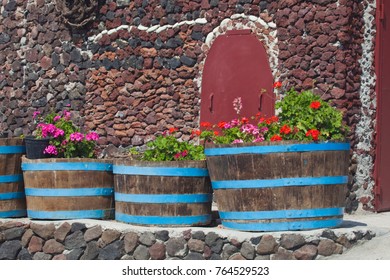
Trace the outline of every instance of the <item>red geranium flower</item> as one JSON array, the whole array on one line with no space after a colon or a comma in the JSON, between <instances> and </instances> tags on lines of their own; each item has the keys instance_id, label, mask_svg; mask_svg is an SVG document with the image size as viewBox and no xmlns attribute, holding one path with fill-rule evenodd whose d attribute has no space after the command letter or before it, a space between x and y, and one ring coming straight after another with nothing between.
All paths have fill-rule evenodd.
<instances>
[{"instance_id":1,"label":"red geranium flower","mask_svg":"<svg viewBox=\"0 0 390 280\"><path fill-rule=\"evenodd\" d=\"M222 121L218 123L218 127L221 129L225 129L224 128L226 124L226 122Z\"/></svg>"},{"instance_id":2,"label":"red geranium flower","mask_svg":"<svg viewBox=\"0 0 390 280\"><path fill-rule=\"evenodd\" d=\"M208 128L212 127L212 124L209 122L201 122L200 125L201 127Z\"/></svg>"},{"instance_id":3,"label":"red geranium flower","mask_svg":"<svg viewBox=\"0 0 390 280\"><path fill-rule=\"evenodd\" d=\"M169 128L169 133L171 133L171 134L177 131L178 131L178 129L174 127L170 127L172 128Z\"/></svg>"},{"instance_id":4,"label":"red geranium flower","mask_svg":"<svg viewBox=\"0 0 390 280\"><path fill-rule=\"evenodd\" d=\"M316 141L318 140L320 133L320 131L316 129L309 129L311 130L307 131L306 136L308 137L312 137L313 140Z\"/></svg>"},{"instance_id":5,"label":"red geranium flower","mask_svg":"<svg viewBox=\"0 0 390 280\"><path fill-rule=\"evenodd\" d=\"M249 119L245 117L244 116L241 120L242 125L243 124L247 124L249 121Z\"/></svg>"},{"instance_id":6,"label":"red geranium flower","mask_svg":"<svg viewBox=\"0 0 390 280\"><path fill-rule=\"evenodd\" d=\"M318 101L313 101L312 103L311 101L310 108L317 110L315 109L317 109L321 107L321 103Z\"/></svg>"},{"instance_id":7,"label":"red geranium flower","mask_svg":"<svg viewBox=\"0 0 390 280\"><path fill-rule=\"evenodd\" d=\"M201 135L201 131L199 130L193 130L191 133L191 135L196 136L194 135L199 136Z\"/></svg>"},{"instance_id":8,"label":"red geranium flower","mask_svg":"<svg viewBox=\"0 0 390 280\"><path fill-rule=\"evenodd\" d=\"M277 89L281 87L282 85L283 84L279 81L278 81L274 83L273 86L273 87Z\"/></svg>"},{"instance_id":9,"label":"red geranium flower","mask_svg":"<svg viewBox=\"0 0 390 280\"><path fill-rule=\"evenodd\" d=\"M280 133L283 134L287 135L287 134L291 133L291 128L287 125L286 124L284 125L280 128Z\"/></svg>"},{"instance_id":10,"label":"red geranium flower","mask_svg":"<svg viewBox=\"0 0 390 280\"><path fill-rule=\"evenodd\" d=\"M282 141L282 137L279 135L275 135L271 137L270 140L270 141L274 142L278 141Z\"/></svg>"}]
</instances>

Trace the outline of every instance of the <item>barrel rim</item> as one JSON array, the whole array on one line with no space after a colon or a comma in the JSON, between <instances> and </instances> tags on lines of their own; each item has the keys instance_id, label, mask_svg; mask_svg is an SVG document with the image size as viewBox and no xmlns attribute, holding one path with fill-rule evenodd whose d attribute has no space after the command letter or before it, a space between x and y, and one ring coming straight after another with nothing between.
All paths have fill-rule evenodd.
<instances>
[{"instance_id":1,"label":"barrel rim","mask_svg":"<svg viewBox=\"0 0 390 280\"><path fill-rule=\"evenodd\" d=\"M116 166L127 166L148 167L187 167L206 168L207 164L206 160L191 160L169 161L146 161L131 159L114 159L113 161L113 165Z\"/></svg>"}]
</instances>

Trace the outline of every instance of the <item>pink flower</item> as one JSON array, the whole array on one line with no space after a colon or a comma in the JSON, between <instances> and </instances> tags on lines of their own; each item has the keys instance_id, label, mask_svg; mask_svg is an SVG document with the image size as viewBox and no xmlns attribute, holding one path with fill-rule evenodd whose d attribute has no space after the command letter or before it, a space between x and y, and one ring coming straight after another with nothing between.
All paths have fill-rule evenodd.
<instances>
[{"instance_id":1,"label":"pink flower","mask_svg":"<svg viewBox=\"0 0 390 280\"><path fill-rule=\"evenodd\" d=\"M64 136L65 133L64 132L62 129L59 129L57 128L54 133L53 136L54 138L58 138L60 136Z\"/></svg>"},{"instance_id":2,"label":"pink flower","mask_svg":"<svg viewBox=\"0 0 390 280\"><path fill-rule=\"evenodd\" d=\"M83 141L84 137L84 135L83 134L79 132L75 132L75 133L70 134L70 140L74 142L79 142Z\"/></svg>"},{"instance_id":3,"label":"pink flower","mask_svg":"<svg viewBox=\"0 0 390 280\"><path fill-rule=\"evenodd\" d=\"M186 157L188 155L188 151L187 150L183 150L185 151L182 151L181 155L182 157Z\"/></svg>"},{"instance_id":4,"label":"pink flower","mask_svg":"<svg viewBox=\"0 0 390 280\"><path fill-rule=\"evenodd\" d=\"M54 145L50 145L45 148L43 153L46 154L54 155L58 155L58 152L55 146Z\"/></svg>"},{"instance_id":5,"label":"pink flower","mask_svg":"<svg viewBox=\"0 0 390 280\"><path fill-rule=\"evenodd\" d=\"M232 144L243 143L244 141L240 139L235 139L232 143Z\"/></svg>"},{"instance_id":6,"label":"pink flower","mask_svg":"<svg viewBox=\"0 0 390 280\"><path fill-rule=\"evenodd\" d=\"M88 141L95 141L99 140L99 136L98 133L94 132L89 132L91 133L86 134L85 139Z\"/></svg>"},{"instance_id":7,"label":"pink flower","mask_svg":"<svg viewBox=\"0 0 390 280\"><path fill-rule=\"evenodd\" d=\"M259 136L252 141L253 143L262 142L265 140L263 136Z\"/></svg>"},{"instance_id":8,"label":"pink flower","mask_svg":"<svg viewBox=\"0 0 390 280\"><path fill-rule=\"evenodd\" d=\"M33 114L33 119L35 119L39 114L40 116L40 111L34 111Z\"/></svg>"},{"instance_id":9,"label":"pink flower","mask_svg":"<svg viewBox=\"0 0 390 280\"><path fill-rule=\"evenodd\" d=\"M241 128L241 130L242 132L247 134L251 134L255 136L259 134L260 133L259 129L255 126L251 124L244 124Z\"/></svg>"},{"instance_id":10,"label":"pink flower","mask_svg":"<svg viewBox=\"0 0 390 280\"><path fill-rule=\"evenodd\" d=\"M237 114L238 116L242 108L242 101L241 97L238 97L234 99L233 102L233 107Z\"/></svg>"},{"instance_id":11,"label":"pink flower","mask_svg":"<svg viewBox=\"0 0 390 280\"><path fill-rule=\"evenodd\" d=\"M71 117L71 113L69 111L65 110L64 109L63 115L66 120L70 120Z\"/></svg>"},{"instance_id":12,"label":"pink flower","mask_svg":"<svg viewBox=\"0 0 390 280\"><path fill-rule=\"evenodd\" d=\"M236 127L236 126L240 125L240 120L236 119L234 119L230 122L230 126L232 127Z\"/></svg>"},{"instance_id":13,"label":"pink flower","mask_svg":"<svg viewBox=\"0 0 390 280\"><path fill-rule=\"evenodd\" d=\"M55 116L53 120L55 121L53 122L56 122L61 119L61 117L57 115L58 116Z\"/></svg>"}]
</instances>

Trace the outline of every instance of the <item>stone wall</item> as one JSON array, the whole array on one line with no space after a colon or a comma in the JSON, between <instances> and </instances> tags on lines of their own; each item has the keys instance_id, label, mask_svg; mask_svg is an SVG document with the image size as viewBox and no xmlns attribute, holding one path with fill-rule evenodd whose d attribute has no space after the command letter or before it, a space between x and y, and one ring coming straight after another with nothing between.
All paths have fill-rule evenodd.
<instances>
[{"instance_id":1,"label":"stone wall","mask_svg":"<svg viewBox=\"0 0 390 280\"><path fill-rule=\"evenodd\" d=\"M219 231L211 229L203 229L173 230L159 229L140 231L135 227L127 226L125 230L119 230L114 227L102 227L98 222L88 225L78 222L69 223L67 222L45 223L13 220L0 220L0 260L11 259L32 260L91 260L95 259L106 260L124 259L129 260L161 260L168 259L201 260L294 260L310 260L336 254L342 254L344 250L350 248L360 240L369 240L375 235L368 230L357 230L350 233L339 233L328 229L319 231L317 235L306 236L299 233L287 233L275 234L259 233L246 238L228 237Z\"/></svg>"},{"instance_id":2,"label":"stone wall","mask_svg":"<svg viewBox=\"0 0 390 280\"><path fill-rule=\"evenodd\" d=\"M375 81L371 79L373 62L370 58L374 49L373 41L375 32L373 17L376 1L316 0L311 1L299 0L196 0L192 1L174 0L115 0L100 1L96 19L84 28L76 29L64 23L55 7L55 1L41 0L3 0L0 9L0 110L1 129L16 135L31 133L31 118L34 111L60 110L70 103L74 119L85 127L95 130L102 136L99 143L110 155L117 147L141 146L171 126L179 128L179 135L184 140L188 140L193 129L198 128L201 99L201 85L203 65L210 47L217 36L231 29L251 29L265 46L275 80L283 80L284 90L294 86L297 90L316 88L316 92L345 113L345 122L352 128L349 136L353 149L350 184L346 199L346 210L350 212L357 209L359 200L366 209L372 209L372 202L374 181L372 176L374 155Z\"/></svg>"}]
</instances>

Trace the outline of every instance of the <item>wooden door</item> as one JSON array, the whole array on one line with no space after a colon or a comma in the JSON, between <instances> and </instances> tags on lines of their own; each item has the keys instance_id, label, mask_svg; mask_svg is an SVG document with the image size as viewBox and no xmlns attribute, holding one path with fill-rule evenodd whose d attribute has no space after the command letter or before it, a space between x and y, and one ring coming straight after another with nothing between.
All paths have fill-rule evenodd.
<instances>
[{"instance_id":1,"label":"wooden door","mask_svg":"<svg viewBox=\"0 0 390 280\"><path fill-rule=\"evenodd\" d=\"M375 209L378 211L390 210L390 127L389 123L390 117L390 110L388 109L390 106L390 55L389 51L390 47L390 5L389 1L379 0L377 2L377 24L378 28L376 50L377 91L378 98L377 115L377 138L375 170L376 185L375 190Z\"/></svg>"},{"instance_id":2,"label":"wooden door","mask_svg":"<svg viewBox=\"0 0 390 280\"><path fill-rule=\"evenodd\" d=\"M233 31L229 31L224 35L220 35L214 42L210 50L206 60L202 79L201 110L200 116L201 122L206 121L213 123L217 123L221 121L228 121L237 117L232 105L234 98L241 97L243 106L240 116L245 117L253 116L260 111L268 116L272 116L274 112L275 97L273 91L273 76L270 68L267 54L264 47L257 37L248 30L237 30Z\"/></svg>"}]
</instances>

